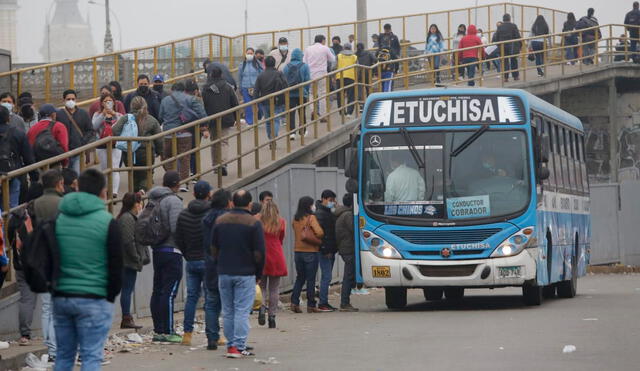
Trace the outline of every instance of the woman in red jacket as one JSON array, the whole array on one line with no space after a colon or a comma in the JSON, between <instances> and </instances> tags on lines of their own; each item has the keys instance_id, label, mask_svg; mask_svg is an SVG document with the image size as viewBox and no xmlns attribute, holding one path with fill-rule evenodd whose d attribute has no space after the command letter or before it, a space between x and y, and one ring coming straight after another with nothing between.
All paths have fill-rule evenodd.
<instances>
[{"instance_id":1,"label":"woman in red jacket","mask_svg":"<svg viewBox=\"0 0 640 371\"><path fill-rule=\"evenodd\" d=\"M474 86L475 84L474 78L475 74L475 70L478 65L478 62L483 49L480 47L461 51L459 58L462 62L462 64L466 66L468 82L468 86ZM462 38L459 44L459 49L470 48L476 46L482 46L482 41L477 35L477 30L475 25L469 25L467 31L467 35Z\"/></svg>"},{"instance_id":2,"label":"woman in red jacket","mask_svg":"<svg viewBox=\"0 0 640 371\"><path fill-rule=\"evenodd\" d=\"M267 303L268 297L268 316L269 328L276 328L275 317L278 305L280 277L287 276L287 268L283 250L283 242L285 235L285 221L280 215L277 205L272 201L268 201L263 204L260 216L264 231L266 256L262 278L260 284L263 295L263 303ZM264 326L266 309L264 305L259 309L259 324Z\"/></svg>"}]
</instances>

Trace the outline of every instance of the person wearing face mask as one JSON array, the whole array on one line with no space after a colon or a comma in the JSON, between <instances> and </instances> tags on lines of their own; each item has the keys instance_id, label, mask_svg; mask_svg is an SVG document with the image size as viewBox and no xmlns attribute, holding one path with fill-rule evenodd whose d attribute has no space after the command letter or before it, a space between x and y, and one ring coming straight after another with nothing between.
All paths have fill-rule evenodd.
<instances>
[{"instance_id":1,"label":"person wearing face mask","mask_svg":"<svg viewBox=\"0 0 640 371\"><path fill-rule=\"evenodd\" d=\"M159 94L160 98L161 102L163 100L162 99L169 95L165 90L164 92L164 76L161 74L156 74L153 78L153 91L154 91Z\"/></svg>"},{"instance_id":2,"label":"person wearing face mask","mask_svg":"<svg viewBox=\"0 0 640 371\"><path fill-rule=\"evenodd\" d=\"M14 96L9 91L4 93L0 94L0 105L4 106L10 112L9 125L15 127L19 129L24 133L26 133L26 129L25 124L23 118L16 114L16 101Z\"/></svg>"},{"instance_id":3,"label":"person wearing face mask","mask_svg":"<svg viewBox=\"0 0 640 371\"><path fill-rule=\"evenodd\" d=\"M142 272L143 266L150 263L150 256L148 247L136 242L135 229L137 218L142 209L142 197L141 193L128 192L124 195L122 203L122 208L116 219L120 227L122 233L123 265L122 291L120 301L122 314L121 329L139 329L143 326L136 325L131 314L131 301L134 290L138 272Z\"/></svg>"},{"instance_id":4,"label":"person wearing face mask","mask_svg":"<svg viewBox=\"0 0 640 371\"><path fill-rule=\"evenodd\" d=\"M75 90L69 89L63 92L63 98L65 102L64 108L58 110L57 115L57 120L65 125L67 129L68 135L69 150L73 150L91 142L95 140L96 136L91 123L91 119L86 110L76 106L77 94ZM79 155L69 158L69 167L73 169L79 174L80 170Z\"/></svg>"},{"instance_id":5,"label":"person wearing face mask","mask_svg":"<svg viewBox=\"0 0 640 371\"><path fill-rule=\"evenodd\" d=\"M28 131L38 120L37 112L34 107L34 104L32 96L30 92L22 92L18 98L18 108L19 106L18 114L23 120L25 124L25 130Z\"/></svg>"},{"instance_id":6,"label":"person wearing face mask","mask_svg":"<svg viewBox=\"0 0 640 371\"><path fill-rule=\"evenodd\" d=\"M114 110L116 102L110 93L101 96L100 101L102 108L100 112L95 112L92 118L93 129L97 132L100 139L113 136L112 127L122 116L122 114ZM108 153L106 145L100 145L97 150L97 154L100 161L100 167L103 172L107 169L108 162L107 157ZM116 148L112 142L111 157L111 168L119 168L120 166L122 151ZM120 184L120 172L115 171L113 174L112 194L115 199L117 196Z\"/></svg>"},{"instance_id":7,"label":"person wearing face mask","mask_svg":"<svg viewBox=\"0 0 640 371\"><path fill-rule=\"evenodd\" d=\"M243 103L251 102L253 99L255 83L258 77L264 68L260 62L255 59L255 52L253 48L250 47L246 49L244 61L240 67L238 73L238 79L241 92L243 99ZM250 106L245 108L245 120L247 124L252 125L254 122L253 111L253 107ZM259 110L256 106L256 113Z\"/></svg>"},{"instance_id":8,"label":"person wearing face mask","mask_svg":"<svg viewBox=\"0 0 640 371\"><path fill-rule=\"evenodd\" d=\"M119 82L114 80L115 81L110 81L108 85L113 96L116 100L117 101L123 102L124 98L122 94L122 88ZM126 109L125 112L126 114Z\"/></svg>"},{"instance_id":9,"label":"person wearing face mask","mask_svg":"<svg viewBox=\"0 0 640 371\"><path fill-rule=\"evenodd\" d=\"M324 233L319 251L319 265L321 273L318 310L322 312L331 312L337 309L329 304L328 297L329 286L331 281L333 268L335 261L335 255L337 252L337 243L335 234L336 220L336 216L334 212L336 205L336 194L331 190L324 190L321 195L321 199L315 202L316 209L315 215Z\"/></svg>"},{"instance_id":10,"label":"person wearing face mask","mask_svg":"<svg viewBox=\"0 0 640 371\"><path fill-rule=\"evenodd\" d=\"M276 69L282 72L286 66L286 65L290 63L291 59L291 53L288 46L288 41L286 37L281 37L278 42L278 48L273 50L268 54L274 58L276 63Z\"/></svg>"},{"instance_id":11,"label":"person wearing face mask","mask_svg":"<svg viewBox=\"0 0 640 371\"><path fill-rule=\"evenodd\" d=\"M127 113L131 113L131 103L133 99L137 96L144 98L147 104L148 109L148 113L155 118L159 120L159 113L161 101L160 96L158 93L151 89L150 84L150 80L148 76L144 74L138 75L137 82L138 86L136 91L130 93L125 97L124 102L124 106Z\"/></svg>"},{"instance_id":12,"label":"person wearing face mask","mask_svg":"<svg viewBox=\"0 0 640 371\"><path fill-rule=\"evenodd\" d=\"M265 54L263 50L261 49L256 49L255 52L255 58L260 64L263 70L264 68L265 70Z\"/></svg>"},{"instance_id":13,"label":"person wearing face mask","mask_svg":"<svg viewBox=\"0 0 640 371\"><path fill-rule=\"evenodd\" d=\"M114 101L114 108L113 106L114 111L122 115L126 114L126 111L124 105L121 101L116 98L112 91L111 86L105 85L100 88L100 98L90 105L88 112L90 117L93 118L95 113L103 111L103 105L100 99L105 96L110 95Z\"/></svg>"}]
</instances>

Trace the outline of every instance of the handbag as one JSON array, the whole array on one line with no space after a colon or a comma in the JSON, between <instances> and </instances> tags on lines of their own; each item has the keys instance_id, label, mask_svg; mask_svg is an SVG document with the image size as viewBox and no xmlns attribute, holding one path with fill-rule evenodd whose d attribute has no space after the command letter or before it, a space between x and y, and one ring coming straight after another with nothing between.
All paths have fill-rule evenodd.
<instances>
[{"instance_id":1,"label":"handbag","mask_svg":"<svg viewBox=\"0 0 640 371\"><path fill-rule=\"evenodd\" d=\"M184 124L194 121L198 119L198 115L190 108L181 103L173 94L168 95L171 97L174 102L175 103L180 107L180 111L178 115L179 119L183 125Z\"/></svg>"},{"instance_id":2,"label":"handbag","mask_svg":"<svg viewBox=\"0 0 640 371\"><path fill-rule=\"evenodd\" d=\"M98 139L96 134L94 130L90 130L85 133L82 131L73 117L66 108L64 110L67 116L73 125L80 135L81 137L81 141L82 145L86 145L94 142Z\"/></svg>"},{"instance_id":3,"label":"handbag","mask_svg":"<svg viewBox=\"0 0 640 371\"><path fill-rule=\"evenodd\" d=\"M322 244L322 240L317 237L314 232L312 227L311 226L311 216L308 217L307 223L303 226L301 234L301 240L306 243L316 246L320 246Z\"/></svg>"}]
</instances>

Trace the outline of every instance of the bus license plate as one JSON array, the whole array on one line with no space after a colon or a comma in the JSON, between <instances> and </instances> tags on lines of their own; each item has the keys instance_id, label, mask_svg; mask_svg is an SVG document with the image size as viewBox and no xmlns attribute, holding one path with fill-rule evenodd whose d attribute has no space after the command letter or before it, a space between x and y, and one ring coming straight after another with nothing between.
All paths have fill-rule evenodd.
<instances>
[{"instance_id":1,"label":"bus license plate","mask_svg":"<svg viewBox=\"0 0 640 371\"><path fill-rule=\"evenodd\" d=\"M498 274L499 278L518 278L522 277L522 266L512 266L510 267L498 267Z\"/></svg>"},{"instance_id":2,"label":"bus license plate","mask_svg":"<svg viewBox=\"0 0 640 371\"><path fill-rule=\"evenodd\" d=\"M372 274L374 278L391 278L390 266L372 266Z\"/></svg>"}]
</instances>

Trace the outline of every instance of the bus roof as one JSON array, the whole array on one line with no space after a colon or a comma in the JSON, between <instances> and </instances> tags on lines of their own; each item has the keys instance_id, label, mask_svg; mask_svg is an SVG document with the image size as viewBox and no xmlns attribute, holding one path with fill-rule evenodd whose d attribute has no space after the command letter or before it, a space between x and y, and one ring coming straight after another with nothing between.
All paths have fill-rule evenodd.
<instances>
[{"instance_id":1,"label":"bus roof","mask_svg":"<svg viewBox=\"0 0 640 371\"><path fill-rule=\"evenodd\" d=\"M380 93L371 94L367 100L367 107L373 100L388 99L392 99L421 96L430 95L463 95L467 94L480 95L510 95L520 97L529 110L535 110L551 118L559 121L579 131L583 132L583 126L580 120L576 117L524 90L520 89L488 88L434 88L430 89L426 89Z\"/></svg>"}]
</instances>

